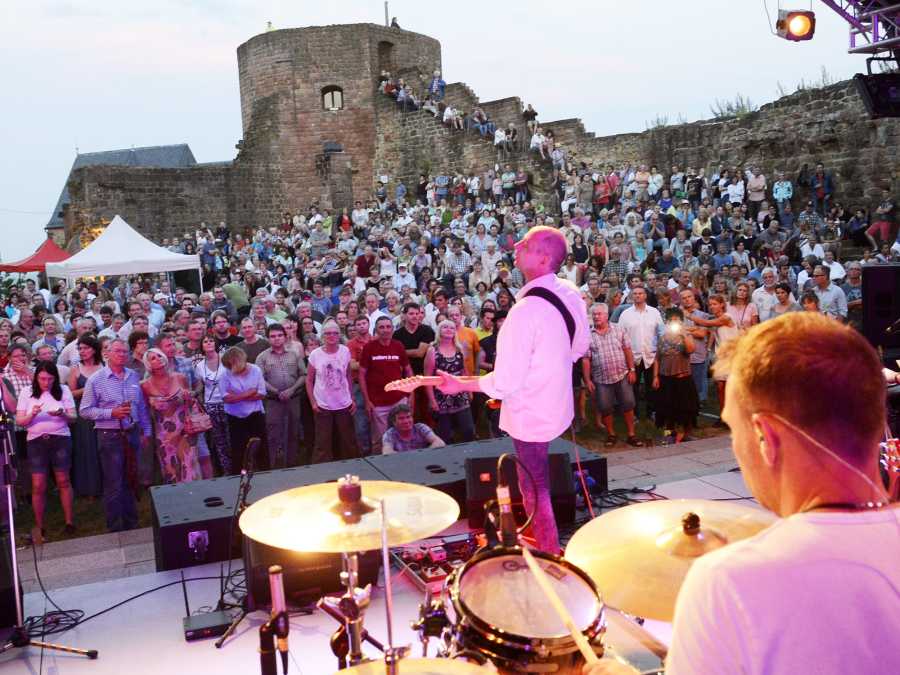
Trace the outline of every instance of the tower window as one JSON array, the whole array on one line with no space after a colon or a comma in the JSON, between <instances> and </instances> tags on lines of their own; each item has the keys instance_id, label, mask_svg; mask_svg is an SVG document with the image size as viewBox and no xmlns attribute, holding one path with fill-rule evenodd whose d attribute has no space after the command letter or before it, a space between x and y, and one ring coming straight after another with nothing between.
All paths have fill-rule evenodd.
<instances>
[{"instance_id":1,"label":"tower window","mask_svg":"<svg viewBox=\"0 0 900 675\"><path fill-rule=\"evenodd\" d=\"M322 109L334 111L343 109L344 105L343 92L341 88L337 86L329 86L322 89Z\"/></svg>"}]
</instances>

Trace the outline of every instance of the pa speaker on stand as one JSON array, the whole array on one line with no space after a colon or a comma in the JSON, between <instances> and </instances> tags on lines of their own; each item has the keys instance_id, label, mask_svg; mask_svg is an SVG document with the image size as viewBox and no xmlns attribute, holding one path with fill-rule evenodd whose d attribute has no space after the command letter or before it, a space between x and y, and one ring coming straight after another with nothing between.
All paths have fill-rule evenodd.
<instances>
[{"instance_id":1,"label":"pa speaker on stand","mask_svg":"<svg viewBox=\"0 0 900 675\"><path fill-rule=\"evenodd\" d=\"M900 264L889 264L885 265L863 265L862 283L863 317L863 334L873 346L881 351L884 359L895 371L897 367L893 360L900 357L900 326L896 323L900 318Z\"/></svg>"}]
</instances>

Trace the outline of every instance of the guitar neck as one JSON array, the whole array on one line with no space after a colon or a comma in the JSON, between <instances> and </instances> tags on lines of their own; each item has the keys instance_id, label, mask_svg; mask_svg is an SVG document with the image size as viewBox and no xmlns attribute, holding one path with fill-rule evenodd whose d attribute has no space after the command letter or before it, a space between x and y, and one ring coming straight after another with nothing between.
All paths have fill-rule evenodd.
<instances>
[{"instance_id":1,"label":"guitar neck","mask_svg":"<svg viewBox=\"0 0 900 675\"><path fill-rule=\"evenodd\" d=\"M424 386L439 386L443 380L438 376L414 376L389 383L385 386L385 391L402 391L409 393L418 388ZM462 376L458 379L468 382L479 380L479 376Z\"/></svg>"},{"instance_id":2,"label":"guitar neck","mask_svg":"<svg viewBox=\"0 0 900 675\"><path fill-rule=\"evenodd\" d=\"M442 380L439 376L420 376L416 378L417 382L420 386L435 386L440 384ZM459 379L465 381L474 381L479 379L479 376L460 376Z\"/></svg>"}]
</instances>

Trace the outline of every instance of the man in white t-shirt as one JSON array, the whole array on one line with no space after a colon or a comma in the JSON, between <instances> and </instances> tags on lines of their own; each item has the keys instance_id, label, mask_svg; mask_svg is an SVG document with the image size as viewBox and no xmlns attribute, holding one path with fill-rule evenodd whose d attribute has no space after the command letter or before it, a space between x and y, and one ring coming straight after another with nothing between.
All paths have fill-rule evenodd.
<instances>
[{"instance_id":1,"label":"man in white t-shirt","mask_svg":"<svg viewBox=\"0 0 900 675\"><path fill-rule=\"evenodd\" d=\"M641 400L639 393L641 382L644 382L647 419L651 418L655 409L652 385L652 369L656 356L659 337L663 327L662 317L657 309L647 304L648 291L642 286L636 286L631 289L630 298L633 305L623 311L618 320L618 325L625 329L630 339L636 373L635 389L634 393L636 402ZM639 415L635 407L635 417Z\"/></svg>"},{"instance_id":2,"label":"man in white t-shirt","mask_svg":"<svg viewBox=\"0 0 900 675\"><path fill-rule=\"evenodd\" d=\"M761 504L782 518L760 534L702 556L690 569L677 598L671 644L666 661L666 675L744 674L775 675L800 673L885 675L897 672L895 656L900 621L900 504L890 504L879 474L878 444L885 424L885 388L879 356L858 332L818 313L791 313L757 325L719 351L717 367L729 373L723 418L731 427L734 452L751 492ZM608 659L583 669L589 675L638 672Z\"/></svg>"},{"instance_id":3,"label":"man in white t-shirt","mask_svg":"<svg viewBox=\"0 0 900 675\"><path fill-rule=\"evenodd\" d=\"M351 355L349 348L340 343L341 333L336 320L328 318L323 324L321 334L324 344L310 353L308 365L306 385L308 396L315 417L315 445L311 463L316 463L360 457L356 437L353 415L357 411L352 394L352 384L350 367Z\"/></svg>"}]
</instances>

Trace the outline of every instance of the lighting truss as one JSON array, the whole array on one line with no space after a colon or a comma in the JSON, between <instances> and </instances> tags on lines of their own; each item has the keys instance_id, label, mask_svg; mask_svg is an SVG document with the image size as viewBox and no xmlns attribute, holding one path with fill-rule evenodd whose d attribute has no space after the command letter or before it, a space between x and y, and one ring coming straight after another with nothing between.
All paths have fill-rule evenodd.
<instances>
[{"instance_id":1,"label":"lighting truss","mask_svg":"<svg viewBox=\"0 0 900 675\"><path fill-rule=\"evenodd\" d=\"M875 56L900 56L900 4L891 0L820 0L840 16L850 25L848 54L869 54Z\"/></svg>"}]
</instances>

